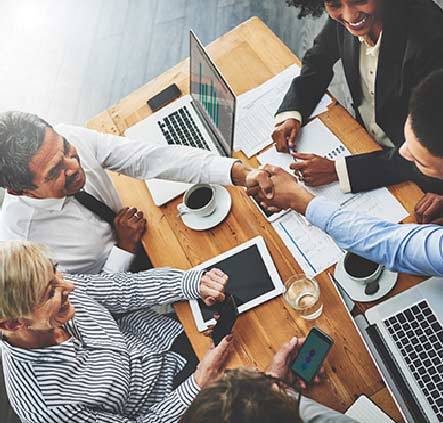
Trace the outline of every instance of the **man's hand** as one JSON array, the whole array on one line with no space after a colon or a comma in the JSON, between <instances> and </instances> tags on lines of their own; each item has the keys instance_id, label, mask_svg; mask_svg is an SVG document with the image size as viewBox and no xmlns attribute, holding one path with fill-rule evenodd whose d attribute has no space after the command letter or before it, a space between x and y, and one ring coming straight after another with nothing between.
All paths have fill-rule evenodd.
<instances>
[{"instance_id":1,"label":"man's hand","mask_svg":"<svg viewBox=\"0 0 443 423\"><path fill-rule=\"evenodd\" d=\"M246 188L258 187L262 192L268 199L272 199L273 193L273 186L272 181L268 173L262 169L254 169L248 166L241 162L235 162L232 167L231 174L231 178L234 185L248 187Z\"/></svg>"},{"instance_id":2,"label":"man's hand","mask_svg":"<svg viewBox=\"0 0 443 423\"><path fill-rule=\"evenodd\" d=\"M416 205L414 210L415 212L415 218L418 224L434 224L443 226L443 196L438 194L428 193L422 197L420 201Z\"/></svg>"},{"instance_id":3,"label":"man's hand","mask_svg":"<svg viewBox=\"0 0 443 423\"><path fill-rule=\"evenodd\" d=\"M204 301L207 306L211 306L218 302L224 301L225 297L224 291L226 284L228 280L228 276L218 269L213 268L201 277L200 284L199 286L201 299Z\"/></svg>"},{"instance_id":4,"label":"man's hand","mask_svg":"<svg viewBox=\"0 0 443 423\"><path fill-rule=\"evenodd\" d=\"M299 185L296 178L281 168L267 164L263 167L271 177L274 187L274 195L272 200L266 199L257 188L248 188L248 194L253 196L264 205L263 206L272 211L286 209L292 209L305 215L307 206L314 196L306 190L303 186Z\"/></svg>"},{"instance_id":5,"label":"man's hand","mask_svg":"<svg viewBox=\"0 0 443 423\"><path fill-rule=\"evenodd\" d=\"M123 250L133 253L135 253L137 244L141 239L146 229L146 220L143 216L143 212L139 211L135 208L123 208L118 213L114 220L114 226L116 231L118 243L118 247Z\"/></svg>"},{"instance_id":6,"label":"man's hand","mask_svg":"<svg viewBox=\"0 0 443 423\"><path fill-rule=\"evenodd\" d=\"M286 342L274 356L272 361L265 372L277 378L285 380L294 384L298 384L301 389L306 389L306 383L295 375L290 369L290 366L294 360L300 348L305 341L305 338L301 339L294 337L288 342ZM320 375L325 371L322 367L318 373L314 378L314 383L320 383Z\"/></svg>"},{"instance_id":7,"label":"man's hand","mask_svg":"<svg viewBox=\"0 0 443 423\"><path fill-rule=\"evenodd\" d=\"M232 334L229 334L215 347L213 343L208 351L202 359L194 373L194 379L201 389L205 388L208 385L220 379L223 374L226 361L233 348L233 338Z\"/></svg>"},{"instance_id":8,"label":"man's hand","mask_svg":"<svg viewBox=\"0 0 443 423\"><path fill-rule=\"evenodd\" d=\"M306 185L309 186L317 186L329 184L339 179L336 171L335 162L318 155L314 154L292 153L292 156L299 161L290 164L290 168L296 172L301 174Z\"/></svg>"},{"instance_id":9,"label":"man's hand","mask_svg":"<svg viewBox=\"0 0 443 423\"><path fill-rule=\"evenodd\" d=\"M282 152L288 152L288 144L293 150L295 147L295 140L297 136L300 131L301 127L300 121L296 119L288 119L279 124L274 130L272 134L272 138L276 146L277 151Z\"/></svg>"}]
</instances>

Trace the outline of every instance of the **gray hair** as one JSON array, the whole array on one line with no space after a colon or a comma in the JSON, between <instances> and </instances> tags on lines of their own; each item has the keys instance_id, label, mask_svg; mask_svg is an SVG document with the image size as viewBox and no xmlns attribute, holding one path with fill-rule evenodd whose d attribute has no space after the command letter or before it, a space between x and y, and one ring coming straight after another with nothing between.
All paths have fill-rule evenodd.
<instances>
[{"instance_id":1,"label":"gray hair","mask_svg":"<svg viewBox=\"0 0 443 423\"><path fill-rule=\"evenodd\" d=\"M19 193L26 189L32 189L36 188L32 182L33 176L29 169L29 163L44 141L45 131L50 125L36 115L28 113L15 111L9 111L0 114L0 187L9 188Z\"/></svg>"}]
</instances>

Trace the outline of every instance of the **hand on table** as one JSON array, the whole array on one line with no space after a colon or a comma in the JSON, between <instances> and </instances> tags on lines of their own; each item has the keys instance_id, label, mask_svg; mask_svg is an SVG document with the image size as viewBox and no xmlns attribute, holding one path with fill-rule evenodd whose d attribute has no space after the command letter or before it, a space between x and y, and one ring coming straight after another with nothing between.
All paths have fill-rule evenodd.
<instances>
[{"instance_id":1,"label":"hand on table","mask_svg":"<svg viewBox=\"0 0 443 423\"><path fill-rule=\"evenodd\" d=\"M306 389L306 383L295 375L291 370L290 367L296 357L299 350L305 341L305 338L299 338L294 337L288 342L286 342L274 356L272 361L264 372L279 379L285 380L295 385L297 385L302 389ZM324 373L324 368L322 367L317 375L313 378L313 383L320 383L320 375Z\"/></svg>"},{"instance_id":2,"label":"hand on table","mask_svg":"<svg viewBox=\"0 0 443 423\"><path fill-rule=\"evenodd\" d=\"M266 208L271 211L275 211L285 209L292 209L301 213L305 214L307 206L314 196L306 190L303 186L299 185L296 178L281 168L267 164L263 167L271 177L274 187L274 194L271 200L264 197L260 190L255 187L248 189L248 194L254 196Z\"/></svg>"},{"instance_id":3,"label":"hand on table","mask_svg":"<svg viewBox=\"0 0 443 423\"><path fill-rule=\"evenodd\" d=\"M209 307L213 305L217 302L222 302L225 298L224 290L229 277L219 269L213 268L206 273L201 277L199 286L200 294L201 298L204 302Z\"/></svg>"},{"instance_id":4,"label":"hand on table","mask_svg":"<svg viewBox=\"0 0 443 423\"><path fill-rule=\"evenodd\" d=\"M293 150L295 147L295 142L296 138L299 133L301 128L301 124L299 120L295 119L287 119L281 123L276 126L272 134L272 138L276 146L277 151L282 152L288 152L288 144Z\"/></svg>"},{"instance_id":5,"label":"hand on table","mask_svg":"<svg viewBox=\"0 0 443 423\"><path fill-rule=\"evenodd\" d=\"M233 348L233 338L232 334L229 334L219 343L217 347L212 343L210 348L200 362L194 374L195 381L199 386L202 389L208 385L220 379L223 374L226 361Z\"/></svg>"},{"instance_id":6,"label":"hand on table","mask_svg":"<svg viewBox=\"0 0 443 423\"><path fill-rule=\"evenodd\" d=\"M417 223L422 224L434 224L443 226L443 196L437 194L429 193L424 195L416 205L414 210Z\"/></svg>"},{"instance_id":7,"label":"hand on table","mask_svg":"<svg viewBox=\"0 0 443 423\"><path fill-rule=\"evenodd\" d=\"M135 253L138 242L140 242L143 235L146 229L146 220L143 215L143 211L139 211L135 208L123 208L118 213L114 220L114 225L116 232L118 243L117 242L118 247L131 253Z\"/></svg>"},{"instance_id":8,"label":"hand on table","mask_svg":"<svg viewBox=\"0 0 443 423\"><path fill-rule=\"evenodd\" d=\"M294 152L290 154L298 161L290 164L290 168L295 171L295 174L301 173L304 183L308 186L317 186L329 184L339 179L336 170L335 161L327 159L321 156L314 154L307 154Z\"/></svg>"}]
</instances>

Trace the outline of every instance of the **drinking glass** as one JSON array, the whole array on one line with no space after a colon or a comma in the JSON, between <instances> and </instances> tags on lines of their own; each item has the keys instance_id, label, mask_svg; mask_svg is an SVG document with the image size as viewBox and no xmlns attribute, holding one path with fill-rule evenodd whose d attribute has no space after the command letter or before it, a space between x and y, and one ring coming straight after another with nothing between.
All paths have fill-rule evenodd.
<instances>
[{"instance_id":1,"label":"drinking glass","mask_svg":"<svg viewBox=\"0 0 443 423\"><path fill-rule=\"evenodd\" d=\"M320 297L320 290L316 281L307 277L303 274L295 274L288 279L285 284L285 292L283 296L287 303L299 313L304 319L311 320L317 318L322 314L323 306Z\"/></svg>"}]
</instances>

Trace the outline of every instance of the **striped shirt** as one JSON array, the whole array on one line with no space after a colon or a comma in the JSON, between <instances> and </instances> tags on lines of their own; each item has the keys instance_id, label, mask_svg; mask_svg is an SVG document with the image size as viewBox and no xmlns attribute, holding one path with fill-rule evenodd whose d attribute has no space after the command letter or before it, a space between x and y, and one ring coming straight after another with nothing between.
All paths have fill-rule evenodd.
<instances>
[{"instance_id":1,"label":"striped shirt","mask_svg":"<svg viewBox=\"0 0 443 423\"><path fill-rule=\"evenodd\" d=\"M71 423L100 422L176 422L198 393L199 388L192 376L172 391L173 378L184 366L187 360L169 349L182 330L182 326L174 320L156 313L147 307L186 299L199 298L199 285L201 271L183 271L165 268L150 270L136 274L66 275L65 277L76 285L76 290L70 294L70 300L76 310L75 317L65 326L72 338L58 345L39 349L27 350L13 347L5 340L0 341L7 392L12 406L23 422Z\"/></svg>"}]
</instances>

